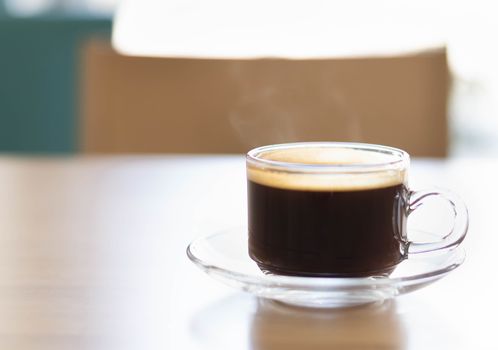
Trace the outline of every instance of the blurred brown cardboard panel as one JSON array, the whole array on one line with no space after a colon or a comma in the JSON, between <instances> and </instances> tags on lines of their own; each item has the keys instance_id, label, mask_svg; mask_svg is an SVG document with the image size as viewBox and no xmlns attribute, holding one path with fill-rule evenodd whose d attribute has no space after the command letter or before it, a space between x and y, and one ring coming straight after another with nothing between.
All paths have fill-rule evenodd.
<instances>
[{"instance_id":1,"label":"blurred brown cardboard panel","mask_svg":"<svg viewBox=\"0 0 498 350\"><path fill-rule=\"evenodd\" d=\"M82 100L82 151L87 152L118 153L152 152L189 153L242 153L258 145L297 141L355 141L384 144L402 148L417 156L445 156L447 152L447 106L448 74L445 48L395 57L343 58L307 60L263 59L216 59L127 57L116 54L107 42L91 41L84 47L82 66L83 79Z\"/></svg>"}]
</instances>

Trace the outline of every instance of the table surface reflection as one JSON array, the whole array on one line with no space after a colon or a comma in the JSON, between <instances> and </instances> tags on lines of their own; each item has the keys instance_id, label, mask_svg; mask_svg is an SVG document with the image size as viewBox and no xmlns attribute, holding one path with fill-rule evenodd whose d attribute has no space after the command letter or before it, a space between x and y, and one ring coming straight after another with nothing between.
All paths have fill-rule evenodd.
<instances>
[{"instance_id":1,"label":"table surface reflection","mask_svg":"<svg viewBox=\"0 0 498 350\"><path fill-rule=\"evenodd\" d=\"M498 311L495 251L498 241L494 221L497 197L498 160L484 159L413 160L410 181L412 189L434 184L456 190L469 206L471 225L466 242L467 262L446 278L422 290L379 304L340 310L313 310L290 307L235 291L209 278L188 261L185 254L186 245L195 237L225 228L244 225L246 218L244 157L238 156L118 156L112 157L38 158L1 157L0 165L0 348L5 349L324 349L496 349L494 318Z\"/></svg>"}]
</instances>

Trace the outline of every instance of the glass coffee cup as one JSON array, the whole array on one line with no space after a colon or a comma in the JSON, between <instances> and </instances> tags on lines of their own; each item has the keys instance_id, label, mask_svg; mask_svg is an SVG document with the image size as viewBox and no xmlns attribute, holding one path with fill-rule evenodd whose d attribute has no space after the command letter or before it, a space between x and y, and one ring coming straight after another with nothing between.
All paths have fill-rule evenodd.
<instances>
[{"instance_id":1,"label":"glass coffee cup","mask_svg":"<svg viewBox=\"0 0 498 350\"><path fill-rule=\"evenodd\" d=\"M303 142L259 147L248 152L246 159L248 187L248 247L250 256L264 272L285 275L327 277L356 277L389 275L399 263L411 255L440 250L449 250L457 246L465 237L468 226L468 216L466 207L460 199L449 191L435 190L411 191L408 186L409 155L404 151L387 146L353 143L315 142ZM408 238L407 217L430 197L440 197L446 201L453 216L453 226L450 233L435 242L413 242Z\"/></svg>"}]
</instances>

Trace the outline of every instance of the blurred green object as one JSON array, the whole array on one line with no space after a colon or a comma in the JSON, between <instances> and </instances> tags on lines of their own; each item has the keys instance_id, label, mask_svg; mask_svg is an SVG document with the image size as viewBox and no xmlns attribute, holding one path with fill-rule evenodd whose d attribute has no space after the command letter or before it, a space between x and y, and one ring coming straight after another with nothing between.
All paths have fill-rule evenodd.
<instances>
[{"instance_id":1,"label":"blurred green object","mask_svg":"<svg viewBox=\"0 0 498 350\"><path fill-rule=\"evenodd\" d=\"M112 19L106 18L69 17L65 18L14 18L2 17L0 21L0 152L51 153L70 153L78 150L78 116L79 54L81 46L89 37L98 36L110 37Z\"/></svg>"}]
</instances>

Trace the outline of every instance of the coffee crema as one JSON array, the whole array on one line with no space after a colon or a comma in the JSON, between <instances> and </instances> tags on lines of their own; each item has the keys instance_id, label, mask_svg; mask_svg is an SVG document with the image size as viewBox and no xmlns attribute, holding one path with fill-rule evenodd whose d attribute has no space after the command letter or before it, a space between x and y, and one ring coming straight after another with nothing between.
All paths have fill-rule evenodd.
<instances>
[{"instance_id":1,"label":"coffee crema","mask_svg":"<svg viewBox=\"0 0 498 350\"><path fill-rule=\"evenodd\" d=\"M342 191L350 191L393 186L399 184L406 183L406 169L392 169L353 173L335 172L308 173L277 171L267 168L260 168L256 166L248 165L247 172L248 179L259 184L277 188L301 190ZM260 155L261 159L268 160L272 162L316 166L373 166L387 162L391 159L386 155L361 150L317 148L292 148L288 149L270 151Z\"/></svg>"},{"instance_id":2,"label":"coffee crema","mask_svg":"<svg viewBox=\"0 0 498 350\"><path fill-rule=\"evenodd\" d=\"M357 276L387 274L405 257L400 249L405 220L400 201L405 197L406 169L374 167L388 161L387 156L373 152L349 149L339 149L291 148L264 153L259 158L279 163L325 166L323 171L313 173L282 171L250 164L247 169L248 183L249 253L264 272L308 276ZM326 165L365 166L366 171L351 172L326 171ZM368 171L370 164L373 171Z\"/></svg>"}]
</instances>

